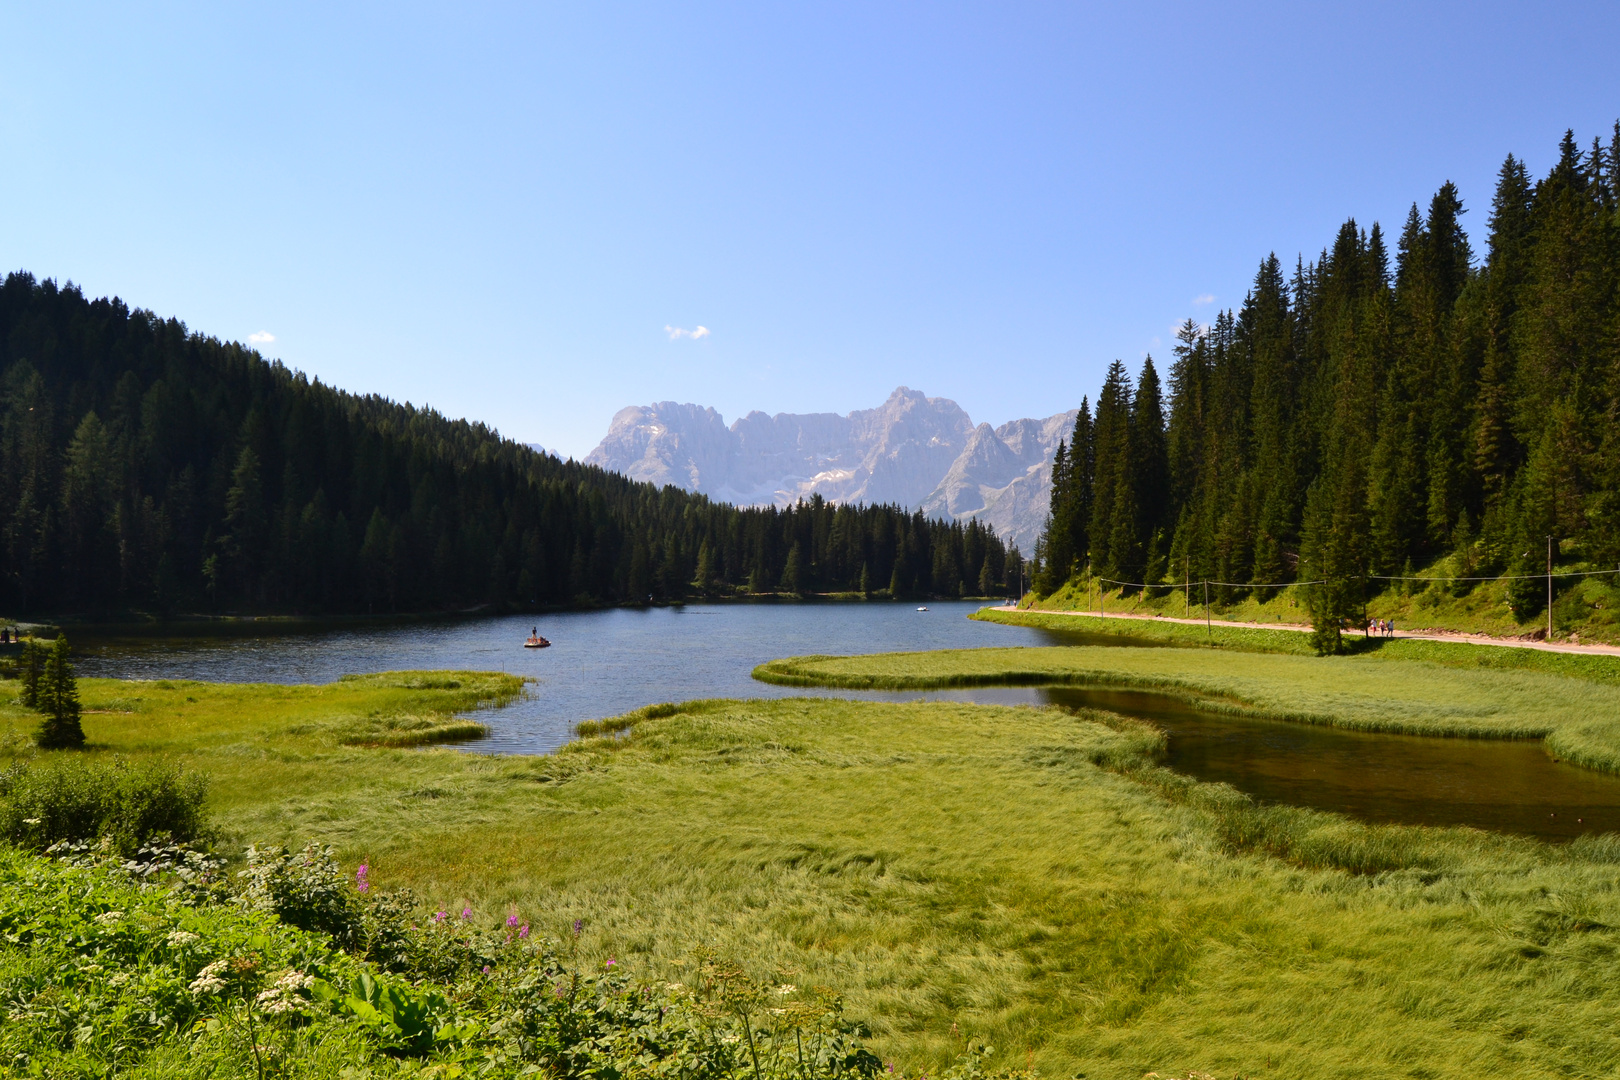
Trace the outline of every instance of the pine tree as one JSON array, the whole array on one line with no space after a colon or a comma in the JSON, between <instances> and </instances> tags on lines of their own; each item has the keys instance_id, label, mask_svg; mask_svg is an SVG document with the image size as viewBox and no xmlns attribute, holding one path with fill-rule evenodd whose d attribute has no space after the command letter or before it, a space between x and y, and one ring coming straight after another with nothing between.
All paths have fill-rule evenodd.
<instances>
[{"instance_id":1,"label":"pine tree","mask_svg":"<svg viewBox=\"0 0 1620 1080\"><path fill-rule=\"evenodd\" d=\"M1170 499L1170 478L1164 414L1159 381L1152 359L1149 355L1144 360L1132 406L1130 430L1133 484L1137 509L1135 547L1137 554L1136 569L1142 576L1138 579L1150 584L1157 583L1166 572L1170 532L1174 524L1175 507Z\"/></svg>"},{"instance_id":2,"label":"pine tree","mask_svg":"<svg viewBox=\"0 0 1620 1080\"><path fill-rule=\"evenodd\" d=\"M1053 459L1048 513L1041 541L1042 569L1036 589L1047 595L1054 593L1068 581L1076 556L1071 543L1071 518L1074 514L1073 473L1067 444L1061 438Z\"/></svg>"},{"instance_id":3,"label":"pine tree","mask_svg":"<svg viewBox=\"0 0 1620 1080\"><path fill-rule=\"evenodd\" d=\"M1129 560L1131 543L1135 534L1135 499L1130 460L1131 446L1129 420L1132 388L1129 374L1123 363L1117 360L1111 364L1098 400L1093 439L1095 460L1092 490L1092 512L1089 530L1092 571L1104 577L1119 579L1121 569L1116 562L1116 543L1119 548L1117 554ZM1132 519L1122 527L1119 520L1122 511Z\"/></svg>"},{"instance_id":4,"label":"pine tree","mask_svg":"<svg viewBox=\"0 0 1620 1080\"><path fill-rule=\"evenodd\" d=\"M84 746L85 738L80 719L80 703L66 638L61 635L55 639L46 659L38 688L38 709L46 715L36 739L42 749L76 749Z\"/></svg>"},{"instance_id":5,"label":"pine tree","mask_svg":"<svg viewBox=\"0 0 1620 1080\"><path fill-rule=\"evenodd\" d=\"M781 591L792 594L797 594L803 591L804 585L803 557L801 544L795 541L789 552L784 568L780 584Z\"/></svg>"},{"instance_id":6,"label":"pine tree","mask_svg":"<svg viewBox=\"0 0 1620 1080\"><path fill-rule=\"evenodd\" d=\"M19 699L22 705L29 708L37 708L39 704L39 692L40 682L48 652L31 634L23 640L18 661L18 669L21 688Z\"/></svg>"}]
</instances>

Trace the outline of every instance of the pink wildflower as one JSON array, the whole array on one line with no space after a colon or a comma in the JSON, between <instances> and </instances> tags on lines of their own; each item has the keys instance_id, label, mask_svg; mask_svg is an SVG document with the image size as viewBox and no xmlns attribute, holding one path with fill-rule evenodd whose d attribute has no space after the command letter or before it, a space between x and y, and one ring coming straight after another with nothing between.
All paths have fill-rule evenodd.
<instances>
[{"instance_id":1,"label":"pink wildflower","mask_svg":"<svg viewBox=\"0 0 1620 1080\"><path fill-rule=\"evenodd\" d=\"M509 927L514 927L518 926L519 922L518 916L515 913L510 915L506 921L506 925Z\"/></svg>"},{"instance_id":2,"label":"pink wildflower","mask_svg":"<svg viewBox=\"0 0 1620 1080\"><path fill-rule=\"evenodd\" d=\"M464 921L469 920L472 916L472 912L469 905L469 907L464 907L461 917Z\"/></svg>"},{"instance_id":3,"label":"pink wildflower","mask_svg":"<svg viewBox=\"0 0 1620 1080\"><path fill-rule=\"evenodd\" d=\"M446 918L448 913L443 910L439 910L433 916L433 922L438 923L442 923Z\"/></svg>"},{"instance_id":4,"label":"pink wildflower","mask_svg":"<svg viewBox=\"0 0 1620 1080\"><path fill-rule=\"evenodd\" d=\"M530 931L530 927L528 924L524 924L519 928L518 935L519 939L526 939L529 935Z\"/></svg>"},{"instance_id":5,"label":"pink wildflower","mask_svg":"<svg viewBox=\"0 0 1620 1080\"><path fill-rule=\"evenodd\" d=\"M368 892L370 886L368 881L369 865L362 863L357 869L356 874L357 890L362 893Z\"/></svg>"}]
</instances>

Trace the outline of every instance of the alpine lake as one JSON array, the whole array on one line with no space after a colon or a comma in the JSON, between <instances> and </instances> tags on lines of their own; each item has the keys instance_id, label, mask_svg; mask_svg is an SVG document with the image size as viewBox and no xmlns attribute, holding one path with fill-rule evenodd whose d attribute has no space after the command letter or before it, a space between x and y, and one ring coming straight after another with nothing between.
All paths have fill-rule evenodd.
<instances>
[{"instance_id":1,"label":"alpine lake","mask_svg":"<svg viewBox=\"0 0 1620 1080\"><path fill-rule=\"evenodd\" d=\"M491 733L460 748L486 754L549 754L573 738L573 725L662 702L813 695L876 701L945 701L1103 709L1149 722L1167 733L1166 766L1202 781L1225 783L1260 800L1336 812L1372 822L1473 827L1557 841L1589 833L1620 832L1620 778L1554 760L1536 740L1463 739L1372 733L1209 712L1170 694L1118 689L1026 686L900 692L782 687L755 681L750 673L759 663L794 654L844 655L1022 645L1177 647L1163 642L972 621L978 602L894 603L807 603L710 604L455 620L318 630L240 624L234 633L209 636L78 636L78 673L96 677L299 684L392 670L500 670L532 680L519 701L477 715ZM524 649L522 643L535 627L553 643L548 649Z\"/></svg>"}]
</instances>

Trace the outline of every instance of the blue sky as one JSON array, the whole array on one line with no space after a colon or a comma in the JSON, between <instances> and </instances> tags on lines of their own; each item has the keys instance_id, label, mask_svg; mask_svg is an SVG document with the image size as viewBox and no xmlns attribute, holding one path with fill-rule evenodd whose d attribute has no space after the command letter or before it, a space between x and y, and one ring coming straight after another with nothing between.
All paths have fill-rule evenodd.
<instances>
[{"instance_id":1,"label":"blue sky","mask_svg":"<svg viewBox=\"0 0 1620 1080\"><path fill-rule=\"evenodd\" d=\"M1510 150L1544 172L1566 127L1607 138L1620 111L1620 5L1359 4L1355 5L627 4L568 5L8 5L0 15L0 263L121 297L224 339L269 334L262 351L332 383L488 421L509 436L583 456L620 406L669 399L714 405L730 420L747 411L843 411L877 404L899 383L958 400L977 421L1052 414L1093 393L1109 360L1167 355L1173 324L1239 303L1261 256L1318 252L1346 216L1395 228L1447 178L1459 183L1479 247L1496 169Z\"/></svg>"}]
</instances>

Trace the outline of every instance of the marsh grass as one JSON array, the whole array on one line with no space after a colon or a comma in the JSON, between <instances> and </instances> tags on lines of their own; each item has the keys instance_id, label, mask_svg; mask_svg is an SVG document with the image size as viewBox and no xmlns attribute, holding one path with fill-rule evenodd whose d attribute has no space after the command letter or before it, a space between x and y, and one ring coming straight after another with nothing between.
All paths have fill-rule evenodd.
<instances>
[{"instance_id":1,"label":"marsh grass","mask_svg":"<svg viewBox=\"0 0 1620 1080\"><path fill-rule=\"evenodd\" d=\"M1610 679L1610 665L1620 671L1620 658L1578 657L1559 674L1530 667L1480 667L1435 661L1431 656L1471 646L1434 644L1406 659L1381 651L1360 656L1322 658L1292 654L1213 649L1146 649L1106 647L993 648L849 657L800 657L768 662L754 669L757 680L786 685L895 690L1004 685L1055 685L1142 689L1174 694L1210 710L1369 731L1456 737L1543 739L1552 756L1601 770L1620 773L1620 686ZM1595 669L1602 678L1584 677Z\"/></svg>"},{"instance_id":2,"label":"marsh grass","mask_svg":"<svg viewBox=\"0 0 1620 1080\"><path fill-rule=\"evenodd\" d=\"M946 703L886 704L819 698L699 702L641 710L545 758L344 746L318 723L386 708L405 714L436 712L462 689L405 689L381 676L377 684L291 688L85 682L86 702L139 698L137 711L86 715L92 757L164 755L213 776L213 810L231 832L262 844L332 843L350 866L365 860L378 887L412 886L427 903L497 921L513 910L540 914L535 932L568 939L578 918L580 963L617 962L639 975L692 984L705 948L736 958L753 977L788 971L794 984L834 988L873 1029L873 1046L904 1071L936 1074L960 1052L960 1031L995 1045L998 1065L1033 1066L1049 1077L1138 1078L1146 1073L1334 1077L1600 1076L1619 1068L1620 842L1600 837L1560 847L1468 830L1361 825L1333 815L1260 806L1226 787L1196 784L1158 767L1162 735L1114 714ZM1134 657L1254 659L1192 650L1116 650ZM940 665L888 658L897 674L945 673ZM1478 674L1429 665L1422 670L1458 679Z\"/></svg>"}]
</instances>

